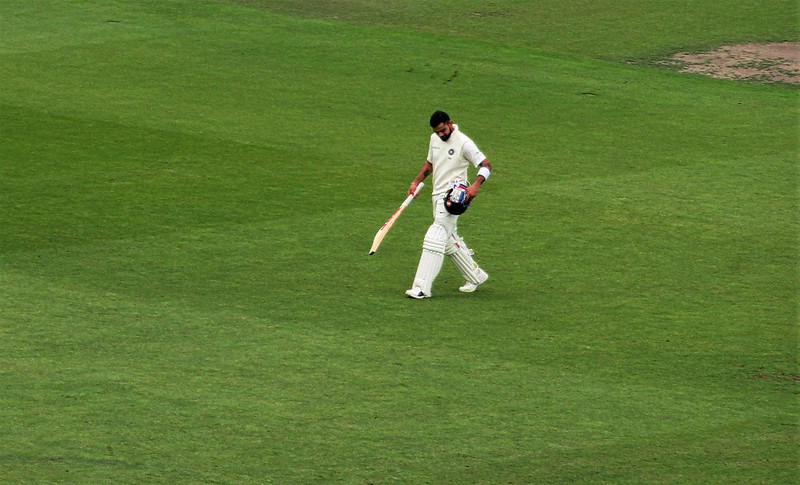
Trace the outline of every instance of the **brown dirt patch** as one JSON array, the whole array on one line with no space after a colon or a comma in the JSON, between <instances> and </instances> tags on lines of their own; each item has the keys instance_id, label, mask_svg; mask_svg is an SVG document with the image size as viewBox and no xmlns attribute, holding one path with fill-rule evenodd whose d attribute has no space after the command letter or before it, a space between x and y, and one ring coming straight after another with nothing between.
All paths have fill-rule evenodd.
<instances>
[{"instance_id":1,"label":"brown dirt patch","mask_svg":"<svg viewBox=\"0 0 800 485\"><path fill-rule=\"evenodd\" d=\"M684 52L676 54L663 63L682 72L703 74L718 78L757 82L799 84L800 80L800 43L787 43L728 45L712 51L701 53L688 53Z\"/></svg>"},{"instance_id":2,"label":"brown dirt patch","mask_svg":"<svg viewBox=\"0 0 800 485\"><path fill-rule=\"evenodd\" d=\"M766 374L760 374L759 377L762 380L771 382L780 381L787 381L800 382L800 375L790 373L782 371L772 375Z\"/></svg>"}]
</instances>

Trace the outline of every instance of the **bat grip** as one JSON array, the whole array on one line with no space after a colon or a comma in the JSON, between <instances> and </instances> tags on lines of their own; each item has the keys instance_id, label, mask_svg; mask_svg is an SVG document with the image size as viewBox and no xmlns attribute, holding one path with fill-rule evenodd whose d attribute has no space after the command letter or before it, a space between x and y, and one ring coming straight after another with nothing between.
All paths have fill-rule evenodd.
<instances>
[{"instance_id":1,"label":"bat grip","mask_svg":"<svg viewBox=\"0 0 800 485\"><path fill-rule=\"evenodd\" d=\"M403 201L402 207L407 207L419 193L424 185L424 183L420 182L415 189L414 193L408 196L404 202Z\"/></svg>"}]
</instances>

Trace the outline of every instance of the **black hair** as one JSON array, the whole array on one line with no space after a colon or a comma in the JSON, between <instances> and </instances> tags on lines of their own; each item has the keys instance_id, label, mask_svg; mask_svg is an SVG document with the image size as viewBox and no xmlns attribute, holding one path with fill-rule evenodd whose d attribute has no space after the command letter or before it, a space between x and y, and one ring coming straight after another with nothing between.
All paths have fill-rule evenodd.
<instances>
[{"instance_id":1,"label":"black hair","mask_svg":"<svg viewBox=\"0 0 800 485\"><path fill-rule=\"evenodd\" d=\"M442 123L446 123L450 121L449 115L443 111L435 111L431 116L430 121L430 125L433 129Z\"/></svg>"}]
</instances>

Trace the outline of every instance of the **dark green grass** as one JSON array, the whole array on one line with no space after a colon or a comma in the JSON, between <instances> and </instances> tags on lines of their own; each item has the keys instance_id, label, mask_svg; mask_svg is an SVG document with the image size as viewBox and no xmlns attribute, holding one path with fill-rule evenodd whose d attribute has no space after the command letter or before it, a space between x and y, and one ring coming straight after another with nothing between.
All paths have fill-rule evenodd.
<instances>
[{"instance_id":1,"label":"dark green grass","mask_svg":"<svg viewBox=\"0 0 800 485\"><path fill-rule=\"evenodd\" d=\"M569 47L568 31L540 50L497 33L478 40L462 31L433 33L398 3L392 22L354 2L343 4L344 24L311 8L285 15L223 2L52 3L51 8L15 1L16 16L3 18L0 48L0 325L0 478L10 483L792 483L797 463L797 92L783 87L737 84L594 59L644 57L703 42L700 27L607 55ZM460 228L493 279L474 295L461 295L459 275L446 265L429 301L405 300L431 212L425 196L413 203L374 257L365 256L375 231L397 205L425 155L430 110L448 109L498 167ZM778 40L768 19L792 13L775 3L761 21L735 23L721 34ZM618 35L599 27L586 32L596 46L621 44ZM546 22L503 23L504 28L534 31ZM643 17L631 11L627 25L640 25ZM458 57L446 56L455 37Z\"/></svg>"},{"instance_id":2,"label":"dark green grass","mask_svg":"<svg viewBox=\"0 0 800 485\"><path fill-rule=\"evenodd\" d=\"M460 1L457 6L416 0L396 0L387 5L363 0L344 0L333 2L322 0L297 1L287 0L239 0L235 2L298 15L415 30L431 36L446 35L449 40L442 44L458 59L461 39L486 41L500 45L516 45L563 53L617 60L634 60L664 56L683 49L697 49L716 47L722 44L757 41L798 40L798 5L790 0L743 1L733 0L714 1L690 0L671 2L659 0L617 0L610 2L575 0L564 2L537 0L490 2L475 0Z\"/></svg>"}]
</instances>

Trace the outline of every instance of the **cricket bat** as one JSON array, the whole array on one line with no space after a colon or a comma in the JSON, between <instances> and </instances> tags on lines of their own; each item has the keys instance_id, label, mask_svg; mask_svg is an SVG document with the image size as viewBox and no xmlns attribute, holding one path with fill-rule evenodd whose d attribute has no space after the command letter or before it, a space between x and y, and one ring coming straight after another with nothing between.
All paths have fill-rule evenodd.
<instances>
[{"instance_id":1,"label":"cricket bat","mask_svg":"<svg viewBox=\"0 0 800 485\"><path fill-rule=\"evenodd\" d=\"M417 186L413 194L409 195L401 205L379 229L375 236L370 250L368 255L373 255L376 251L391 228L402 213L418 194L425 184L421 181Z\"/></svg>"}]
</instances>

